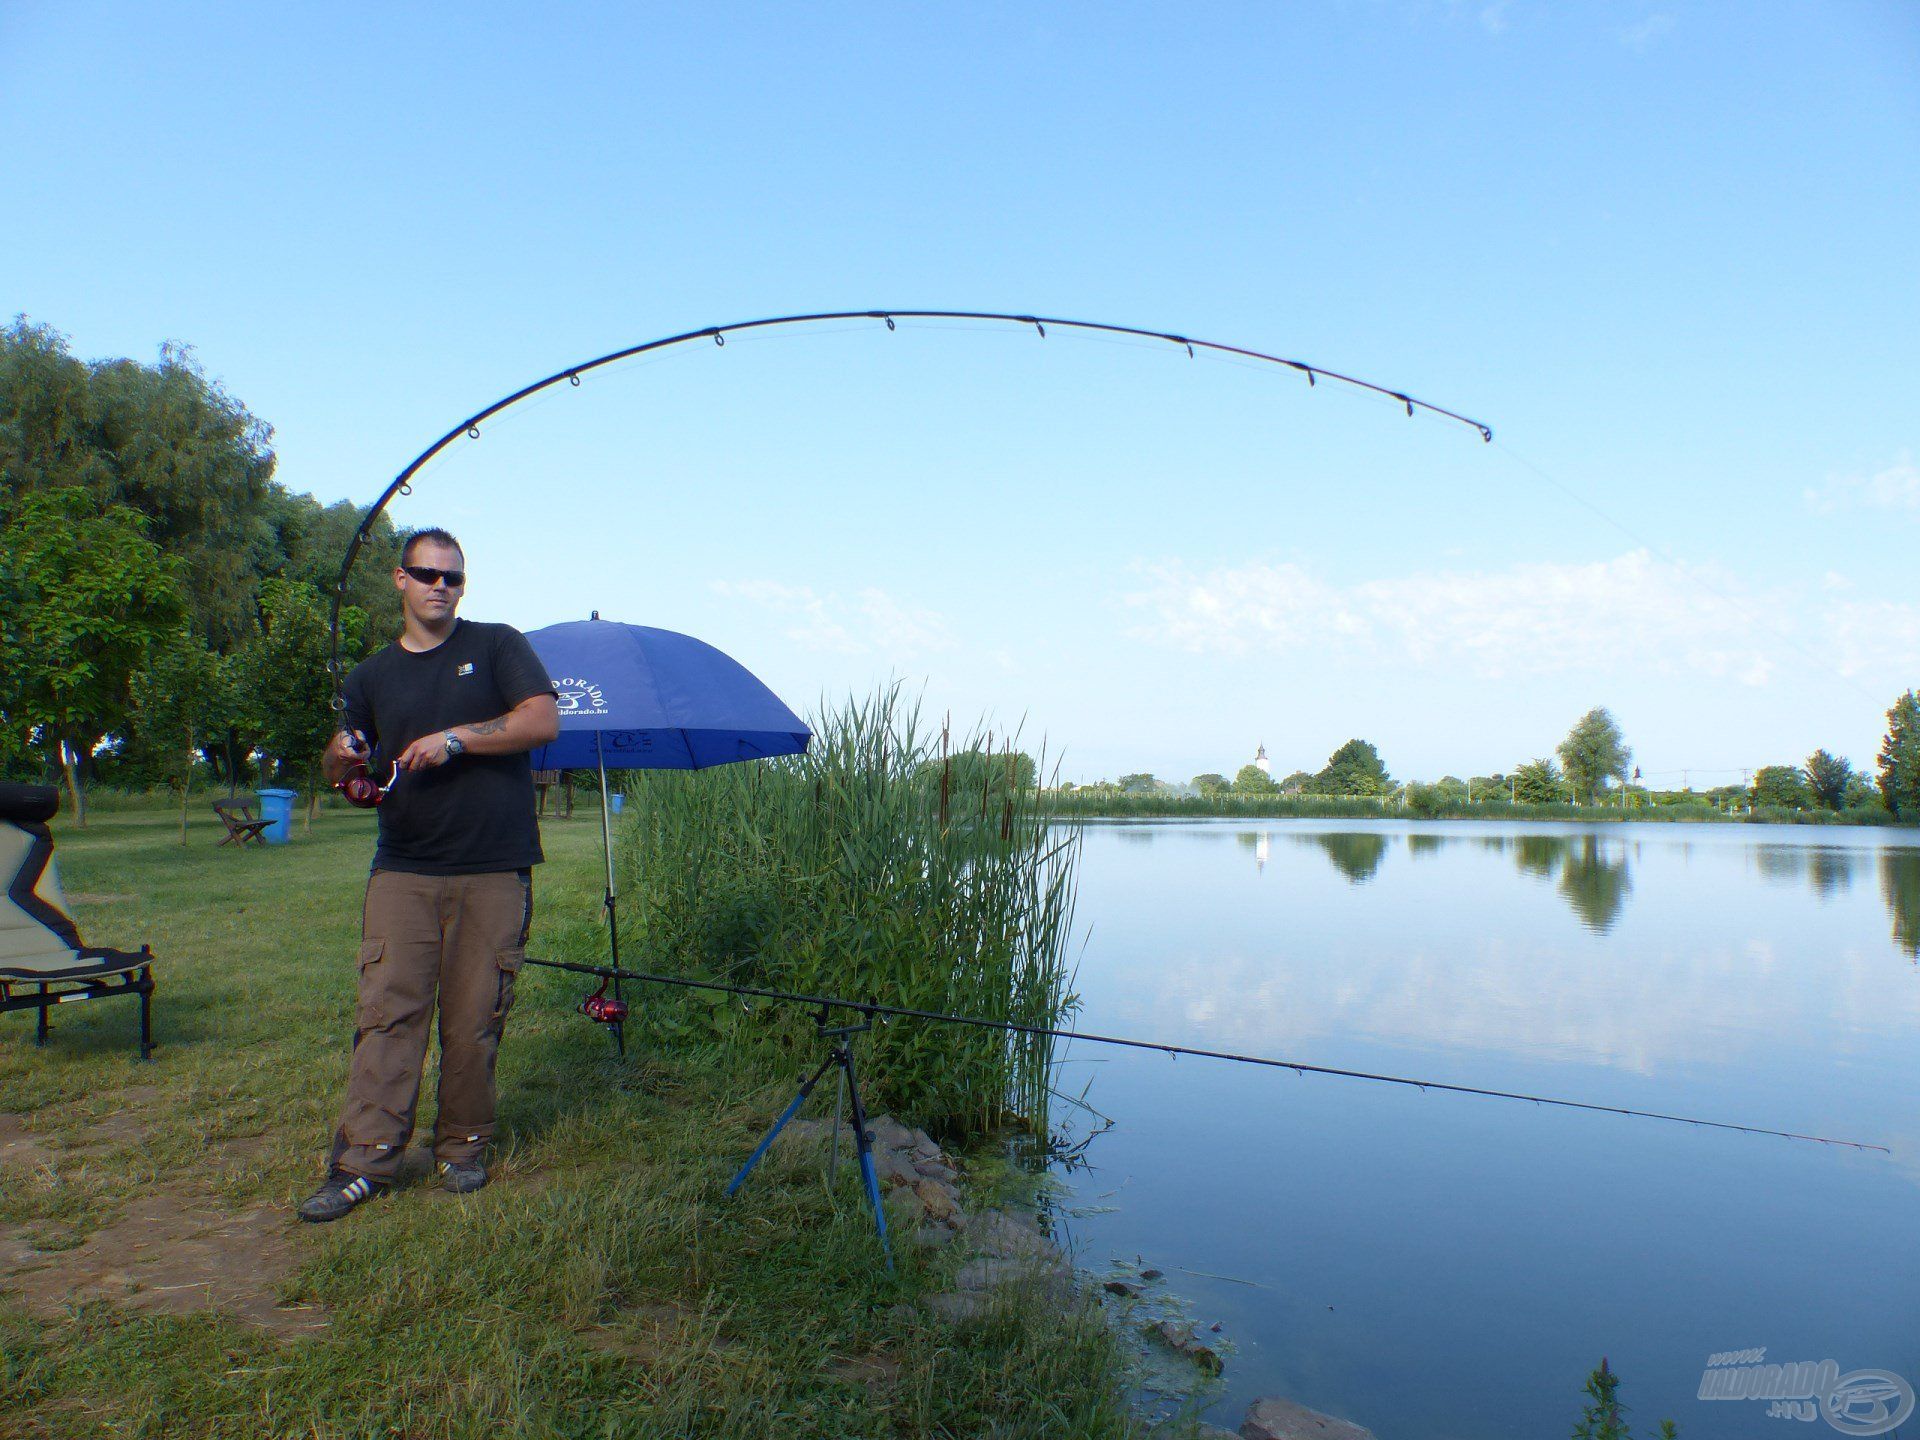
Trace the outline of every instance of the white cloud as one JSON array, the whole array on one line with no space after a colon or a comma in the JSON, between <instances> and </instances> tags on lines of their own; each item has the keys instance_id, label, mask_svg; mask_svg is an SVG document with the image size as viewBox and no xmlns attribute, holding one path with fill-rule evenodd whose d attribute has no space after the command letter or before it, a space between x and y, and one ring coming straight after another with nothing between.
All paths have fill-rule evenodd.
<instances>
[{"instance_id":1,"label":"white cloud","mask_svg":"<svg viewBox=\"0 0 1920 1440\"><path fill-rule=\"evenodd\" d=\"M1831 604L1825 612L1833 663L1842 674L1850 677L1864 673L1899 671L1910 675L1920 651L1920 610L1913 605L1882 601L1847 600Z\"/></svg>"},{"instance_id":2,"label":"white cloud","mask_svg":"<svg viewBox=\"0 0 1920 1440\"><path fill-rule=\"evenodd\" d=\"M717 594L758 604L781 615L786 622L781 634L808 649L849 654L877 653L894 659L949 648L953 640L943 619L932 611L904 605L886 592L873 586L861 590L848 601L835 593L822 594L806 586L792 586L769 580L715 581L712 587Z\"/></svg>"},{"instance_id":3,"label":"white cloud","mask_svg":"<svg viewBox=\"0 0 1920 1440\"><path fill-rule=\"evenodd\" d=\"M1902 511L1920 514L1920 465L1916 465L1911 453L1903 451L1888 465L1869 474L1829 475L1820 486L1808 488L1804 493L1806 504L1817 513L1828 514L1855 509Z\"/></svg>"},{"instance_id":4,"label":"white cloud","mask_svg":"<svg viewBox=\"0 0 1920 1440\"><path fill-rule=\"evenodd\" d=\"M1197 572L1177 563L1141 568L1146 583L1123 600L1143 617L1127 634L1198 653L1310 652L1427 667L1461 667L1488 678L1584 670L1608 656L1651 670L1764 686L1784 652L1813 653L1848 676L1906 664L1920 648L1920 605L1866 600L1831 590L1807 594L1756 590L1710 568L1677 569L1640 548L1608 560L1579 564L1523 563L1492 571L1448 570L1337 586L1292 563L1252 563Z\"/></svg>"},{"instance_id":5,"label":"white cloud","mask_svg":"<svg viewBox=\"0 0 1920 1440\"><path fill-rule=\"evenodd\" d=\"M1621 41L1630 48L1643 51L1674 28L1675 21L1671 14L1656 12L1621 31Z\"/></svg>"}]
</instances>

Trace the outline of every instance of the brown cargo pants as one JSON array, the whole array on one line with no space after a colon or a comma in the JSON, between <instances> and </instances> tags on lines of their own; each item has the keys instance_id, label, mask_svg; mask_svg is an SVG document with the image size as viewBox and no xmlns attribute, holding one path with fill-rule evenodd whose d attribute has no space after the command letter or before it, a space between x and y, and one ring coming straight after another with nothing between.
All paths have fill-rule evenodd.
<instances>
[{"instance_id":1,"label":"brown cargo pants","mask_svg":"<svg viewBox=\"0 0 1920 1440\"><path fill-rule=\"evenodd\" d=\"M495 1060L530 928L532 902L531 877L514 871L454 876L432 876L376 870L369 879L363 913L363 941L359 951L358 1008L348 1091L332 1150L331 1164L374 1181L393 1181L412 1132L437 991L441 1061L433 1155L440 1163L472 1161L480 1155L495 1130Z\"/></svg>"}]
</instances>

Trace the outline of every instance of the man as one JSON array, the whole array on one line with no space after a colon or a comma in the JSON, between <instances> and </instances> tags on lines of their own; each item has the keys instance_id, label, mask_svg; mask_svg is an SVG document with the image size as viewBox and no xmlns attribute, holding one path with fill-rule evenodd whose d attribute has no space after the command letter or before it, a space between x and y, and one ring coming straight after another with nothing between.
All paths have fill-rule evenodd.
<instances>
[{"instance_id":1,"label":"man","mask_svg":"<svg viewBox=\"0 0 1920 1440\"><path fill-rule=\"evenodd\" d=\"M542 860L528 750L553 741L558 732L557 700L545 669L525 637L509 626L457 619L466 578L463 553L453 536L437 528L411 533L393 575L405 622L398 640L355 667L344 684L344 729L327 751L323 768L331 784L362 763L390 787L379 805L379 836L363 910L356 1030L347 1095L323 1185L299 1207L304 1221L333 1221L392 1185L411 1134L437 990L441 1059L434 1150L446 1190L466 1194L486 1184L484 1152L495 1126L495 1060L531 920L531 867Z\"/></svg>"}]
</instances>

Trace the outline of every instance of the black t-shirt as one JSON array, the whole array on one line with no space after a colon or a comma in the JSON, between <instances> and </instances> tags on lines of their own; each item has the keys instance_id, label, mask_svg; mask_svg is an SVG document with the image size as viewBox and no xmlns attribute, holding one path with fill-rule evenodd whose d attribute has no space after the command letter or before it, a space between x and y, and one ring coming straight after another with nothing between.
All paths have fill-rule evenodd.
<instances>
[{"instance_id":1,"label":"black t-shirt","mask_svg":"<svg viewBox=\"0 0 1920 1440\"><path fill-rule=\"evenodd\" d=\"M343 686L345 728L360 730L373 744L372 774L383 782L392 772L392 763L416 738L500 716L530 697L554 691L551 680L528 640L511 626L459 620L446 640L429 652L414 653L395 642L354 667ZM529 754L479 755L470 752L433 768L400 773L378 808L379 838L374 868L430 875L473 874L522 869L542 861Z\"/></svg>"}]
</instances>

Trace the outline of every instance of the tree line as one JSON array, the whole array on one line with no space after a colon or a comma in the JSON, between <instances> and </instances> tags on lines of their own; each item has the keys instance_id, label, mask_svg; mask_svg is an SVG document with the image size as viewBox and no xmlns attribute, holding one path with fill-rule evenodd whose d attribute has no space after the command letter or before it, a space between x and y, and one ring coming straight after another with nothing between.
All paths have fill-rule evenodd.
<instances>
[{"instance_id":1,"label":"tree line","mask_svg":"<svg viewBox=\"0 0 1920 1440\"><path fill-rule=\"evenodd\" d=\"M0 776L17 780L56 779L67 788L80 824L90 781L177 786L184 797L198 772L230 785L293 777L308 782L333 727L326 657L332 584L360 514L346 501L327 506L274 480L273 430L206 374L186 347L167 345L152 365L125 359L81 361L60 332L20 317L0 331ZM378 567L362 567L350 582L342 619L344 658L354 661L399 628L398 598ZM391 549L397 536L382 516L369 543Z\"/></svg>"},{"instance_id":2,"label":"tree line","mask_svg":"<svg viewBox=\"0 0 1920 1440\"><path fill-rule=\"evenodd\" d=\"M1356 737L1337 748L1318 772L1296 771L1277 781L1257 764L1246 764L1230 779L1217 771L1196 775L1182 788L1143 771L1064 790L1082 796L1172 797L1183 793L1209 799L1237 797L1403 798L1414 811L1501 801L1516 805L1617 805L1691 804L1884 815L1920 822L1920 691L1909 690L1887 711L1887 732L1872 773L1825 749L1816 749L1801 765L1763 765L1747 784L1716 787L1703 792L1659 790L1644 785L1617 719L1602 706L1578 719L1551 755L1534 757L1509 771L1463 779L1449 774L1432 783L1395 781L1373 743Z\"/></svg>"}]
</instances>

